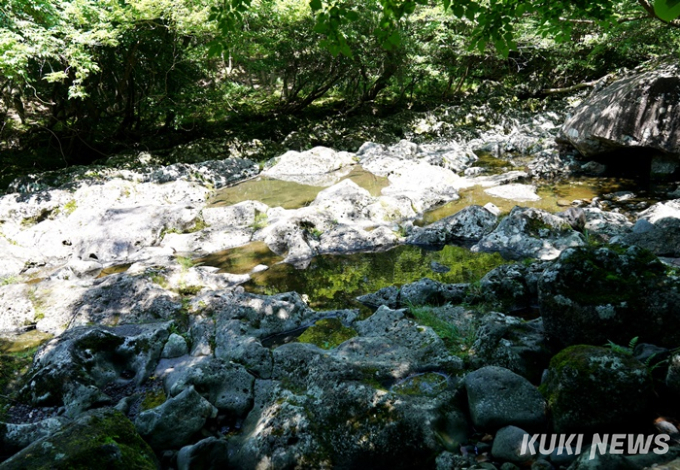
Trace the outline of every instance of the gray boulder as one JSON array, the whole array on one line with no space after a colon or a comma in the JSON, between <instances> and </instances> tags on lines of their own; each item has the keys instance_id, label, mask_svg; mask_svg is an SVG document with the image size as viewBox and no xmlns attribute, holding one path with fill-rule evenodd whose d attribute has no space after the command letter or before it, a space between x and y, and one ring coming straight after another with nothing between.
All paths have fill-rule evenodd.
<instances>
[{"instance_id":1,"label":"gray boulder","mask_svg":"<svg viewBox=\"0 0 680 470\"><path fill-rule=\"evenodd\" d=\"M76 468L133 468L143 470L154 470L161 468L152 450L136 432L131 422L120 412L110 409L103 409L89 412L50 435L37 440L1 464L2 468L10 470L39 469L51 469L64 470Z\"/></svg>"},{"instance_id":2,"label":"gray boulder","mask_svg":"<svg viewBox=\"0 0 680 470\"><path fill-rule=\"evenodd\" d=\"M242 365L228 363L219 359L205 358L197 362L187 364L187 367L177 367L165 378L164 386L170 396L177 396L189 387L193 387L201 391L202 396L217 408L233 417L244 417L252 406L254 377L248 373Z\"/></svg>"},{"instance_id":3,"label":"gray boulder","mask_svg":"<svg viewBox=\"0 0 680 470\"><path fill-rule=\"evenodd\" d=\"M172 449L181 447L188 443L191 436L202 428L208 418L214 418L217 414L217 409L197 393L194 387L188 387L180 394L169 399L161 405L155 408L141 412L135 421L135 426L139 434L155 449Z\"/></svg>"},{"instance_id":4,"label":"gray boulder","mask_svg":"<svg viewBox=\"0 0 680 470\"><path fill-rule=\"evenodd\" d=\"M347 152L337 152L332 149L324 147L315 147L310 150L302 152L290 151L272 160L273 165L264 171L263 175L272 178L315 186L326 186L335 182L328 174L332 172L357 163L353 155Z\"/></svg>"},{"instance_id":5,"label":"gray boulder","mask_svg":"<svg viewBox=\"0 0 680 470\"><path fill-rule=\"evenodd\" d=\"M72 313L70 326L80 325L101 324L110 326L127 323L141 323L171 319L176 312L180 310L182 306L179 296L162 288L146 276L133 276L124 273L105 277L95 281L94 285L83 293L82 297Z\"/></svg>"},{"instance_id":6,"label":"gray boulder","mask_svg":"<svg viewBox=\"0 0 680 470\"><path fill-rule=\"evenodd\" d=\"M507 217L503 219L495 230L480 240L477 244L472 247L472 251L479 252L498 252L504 257L510 259L536 258L544 260L555 259L565 248L583 245L584 241L581 234L573 230L565 220L540 209L532 208L524 208L515 206Z\"/></svg>"},{"instance_id":7,"label":"gray boulder","mask_svg":"<svg viewBox=\"0 0 680 470\"><path fill-rule=\"evenodd\" d=\"M546 402L537 389L529 381L509 370L494 366L488 366L468 374L465 378L465 387L467 391L470 413L473 423L477 428L491 432L508 425L520 426L524 429L535 430L543 429L547 425L546 412Z\"/></svg>"},{"instance_id":8,"label":"gray boulder","mask_svg":"<svg viewBox=\"0 0 680 470\"><path fill-rule=\"evenodd\" d=\"M547 343L540 318L526 322L517 317L507 316L500 313L492 313L484 317L476 333L475 341L472 347L471 364L478 368L487 365L492 365L506 368L526 378L534 383L538 383L544 370L547 366L552 355Z\"/></svg>"},{"instance_id":9,"label":"gray boulder","mask_svg":"<svg viewBox=\"0 0 680 470\"><path fill-rule=\"evenodd\" d=\"M50 435L56 432L69 422L64 417L54 417L31 423L20 424L10 423L0 423L0 446L2 449L2 454L13 454L42 438Z\"/></svg>"},{"instance_id":10,"label":"gray boulder","mask_svg":"<svg viewBox=\"0 0 680 470\"><path fill-rule=\"evenodd\" d=\"M19 332L28 325L35 322L37 314L33 303L29 298L30 286L23 284L11 284L0 286L0 312L3 312L0 316L0 332L6 333Z\"/></svg>"},{"instance_id":11,"label":"gray boulder","mask_svg":"<svg viewBox=\"0 0 680 470\"><path fill-rule=\"evenodd\" d=\"M387 286L373 293L367 294L357 297L357 301L370 308L376 309L381 306L385 306L392 309L397 309L400 305L399 299L400 289L396 286Z\"/></svg>"},{"instance_id":12,"label":"gray boulder","mask_svg":"<svg viewBox=\"0 0 680 470\"><path fill-rule=\"evenodd\" d=\"M615 237L627 234L632 230L633 225L625 215L619 213L603 211L597 208L588 207L583 209L585 216L585 224L582 231L589 236L594 236L598 241L608 242Z\"/></svg>"},{"instance_id":13,"label":"gray boulder","mask_svg":"<svg viewBox=\"0 0 680 470\"><path fill-rule=\"evenodd\" d=\"M451 410L453 394L445 390L435 397L392 394L377 390L369 382L371 373L363 372L365 379L360 381L351 378L346 373L347 367L332 367L321 355L307 354L303 364L298 365L300 371L308 375L306 385L287 375L280 381L257 381L254 408L245 420L242 433L229 441L230 449L230 463L236 468L256 468L259 462L268 461L272 468L385 468L406 469L425 461L432 461L441 450L441 441L437 434L439 428L447 429L439 410L443 407Z\"/></svg>"},{"instance_id":14,"label":"gray boulder","mask_svg":"<svg viewBox=\"0 0 680 470\"><path fill-rule=\"evenodd\" d=\"M629 245L636 245L649 250L658 256L680 257L680 200L676 199L655 204L648 209L638 214L638 218L630 233L623 234L619 240L623 243Z\"/></svg>"},{"instance_id":15,"label":"gray boulder","mask_svg":"<svg viewBox=\"0 0 680 470\"><path fill-rule=\"evenodd\" d=\"M173 358L182 356L188 353L188 346L185 339L181 336L173 332L168 338L167 342L163 348L161 355L162 358Z\"/></svg>"},{"instance_id":16,"label":"gray boulder","mask_svg":"<svg viewBox=\"0 0 680 470\"><path fill-rule=\"evenodd\" d=\"M664 67L654 71L638 74L621 79L602 89L596 91L576 109L572 116L566 120L562 128L562 132L567 140L584 156L592 156L619 148L632 147L644 147L667 153L676 154L680 153L680 112L675 105L680 95L680 78L676 67Z\"/></svg>"},{"instance_id":17,"label":"gray boulder","mask_svg":"<svg viewBox=\"0 0 680 470\"><path fill-rule=\"evenodd\" d=\"M449 302L458 303L464 299L469 287L469 284L445 284L427 278L402 286L400 293L399 301L402 306L439 305Z\"/></svg>"},{"instance_id":18,"label":"gray boulder","mask_svg":"<svg viewBox=\"0 0 680 470\"><path fill-rule=\"evenodd\" d=\"M444 245L459 242L470 242L477 241L493 230L497 223L497 217L488 210L480 206L473 205L467 207L455 214L440 220L425 227L415 227L407 239L405 243L419 245Z\"/></svg>"},{"instance_id":19,"label":"gray boulder","mask_svg":"<svg viewBox=\"0 0 680 470\"><path fill-rule=\"evenodd\" d=\"M564 349L551 360L547 375L541 389L550 404L554 433L602 432L622 432L635 429L645 422L654 393L651 377L644 365L631 356L607 348L582 345L577 345Z\"/></svg>"},{"instance_id":20,"label":"gray boulder","mask_svg":"<svg viewBox=\"0 0 680 470\"><path fill-rule=\"evenodd\" d=\"M453 303L461 303L465 298L469 288L469 284L464 283L458 284L446 284L427 278L422 279L405 285L400 288L393 286L389 286L372 293L357 297L358 301L371 308L377 308L381 306L385 306L393 309L401 307L406 307L428 305L440 305L448 302Z\"/></svg>"},{"instance_id":21,"label":"gray boulder","mask_svg":"<svg viewBox=\"0 0 680 470\"><path fill-rule=\"evenodd\" d=\"M536 458L529 452L522 453L522 443L528 433L522 429L515 426L507 426L499 429L494 438L493 445L491 453L495 459L516 463L523 463Z\"/></svg>"},{"instance_id":22,"label":"gray boulder","mask_svg":"<svg viewBox=\"0 0 680 470\"><path fill-rule=\"evenodd\" d=\"M641 341L668 347L674 347L680 344L680 332L675 326L680 315L680 281L666 275L666 267L650 252L634 247L623 250L619 248L589 248L584 247L566 250L556 263L546 269L539 283L539 304L545 330L548 335L563 345L584 344L602 345L610 340L618 344L628 344L633 337L639 337Z\"/></svg>"},{"instance_id":23,"label":"gray boulder","mask_svg":"<svg viewBox=\"0 0 680 470\"><path fill-rule=\"evenodd\" d=\"M80 327L72 329L46 343L36 355L25 386L20 391L21 396L35 406L65 406L73 416L93 406L97 406L107 402L109 398L101 392L105 387L113 385L117 387L138 386L152 374L160 357L162 347L169 334L169 322L145 325L126 325L114 328L104 327Z\"/></svg>"},{"instance_id":24,"label":"gray boulder","mask_svg":"<svg viewBox=\"0 0 680 470\"><path fill-rule=\"evenodd\" d=\"M227 441L213 437L209 437L200 441L195 444L183 447L179 452L177 456L177 464L178 470L189 470L227 468L229 467L229 462L228 453L229 453Z\"/></svg>"}]
</instances>

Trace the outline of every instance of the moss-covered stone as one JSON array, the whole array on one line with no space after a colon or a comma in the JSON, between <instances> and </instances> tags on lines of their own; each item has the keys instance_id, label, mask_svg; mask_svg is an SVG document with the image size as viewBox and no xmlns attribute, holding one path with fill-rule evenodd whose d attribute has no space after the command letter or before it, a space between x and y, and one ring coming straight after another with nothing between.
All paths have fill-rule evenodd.
<instances>
[{"instance_id":1,"label":"moss-covered stone","mask_svg":"<svg viewBox=\"0 0 680 470\"><path fill-rule=\"evenodd\" d=\"M448 379L445 375L437 373L424 373L406 379L394 385L391 389L392 392L401 395L428 396L435 396L444 391L448 386Z\"/></svg>"},{"instance_id":2,"label":"moss-covered stone","mask_svg":"<svg viewBox=\"0 0 680 470\"><path fill-rule=\"evenodd\" d=\"M315 345L324 349L331 349L358 335L354 329L343 326L339 319L333 318L319 320L315 325L307 329L298 339L299 342L315 344Z\"/></svg>"},{"instance_id":3,"label":"moss-covered stone","mask_svg":"<svg viewBox=\"0 0 680 470\"><path fill-rule=\"evenodd\" d=\"M143 411L158 407L163 404L166 400L166 395L162 388L159 388L150 390L145 394L141 404L140 411Z\"/></svg>"},{"instance_id":4,"label":"moss-covered stone","mask_svg":"<svg viewBox=\"0 0 680 470\"><path fill-rule=\"evenodd\" d=\"M651 375L644 365L631 356L607 348L584 345L576 345L565 349L552 358L546 380L539 389L548 401L556 433L597 432L617 431L622 432L632 429L649 418L646 414L653 395Z\"/></svg>"},{"instance_id":5,"label":"moss-covered stone","mask_svg":"<svg viewBox=\"0 0 680 470\"><path fill-rule=\"evenodd\" d=\"M680 330L676 327L680 312L680 283L677 279L667 276L665 267L648 251L634 247L628 249L612 247L601 248L581 247L565 251L555 264L544 271L539 283L539 302L546 332L564 345L581 344L603 345L609 340L619 344L626 344L631 338L639 336L641 341L668 347L676 347L680 342Z\"/></svg>"},{"instance_id":6,"label":"moss-covered stone","mask_svg":"<svg viewBox=\"0 0 680 470\"><path fill-rule=\"evenodd\" d=\"M54 434L36 442L24 449L2 464L3 469L10 470L28 469L37 470L56 470L123 469L143 470L160 468L152 450L137 433L132 423L120 412L110 409L89 412Z\"/></svg>"}]
</instances>

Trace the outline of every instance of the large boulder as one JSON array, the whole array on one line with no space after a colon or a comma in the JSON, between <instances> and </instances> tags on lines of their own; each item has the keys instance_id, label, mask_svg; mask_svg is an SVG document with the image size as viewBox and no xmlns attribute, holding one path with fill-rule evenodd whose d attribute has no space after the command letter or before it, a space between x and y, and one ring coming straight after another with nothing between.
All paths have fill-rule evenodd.
<instances>
[{"instance_id":1,"label":"large boulder","mask_svg":"<svg viewBox=\"0 0 680 470\"><path fill-rule=\"evenodd\" d=\"M340 152L324 147L316 147L304 152L290 151L272 160L273 165L262 173L266 176L275 179L316 186L327 186L340 179L329 174L334 171L357 163L353 155L347 152Z\"/></svg>"},{"instance_id":2,"label":"large boulder","mask_svg":"<svg viewBox=\"0 0 680 470\"><path fill-rule=\"evenodd\" d=\"M539 305L546 333L553 339L565 345L582 344L602 345L610 340L618 344L628 344L633 337L661 346L676 347L680 342L680 332L676 327L680 318L680 283L677 279L667 276L665 266L647 251L633 246L625 250L618 248L591 248L583 247L566 250L556 263L546 269L539 283Z\"/></svg>"},{"instance_id":3,"label":"large boulder","mask_svg":"<svg viewBox=\"0 0 680 470\"><path fill-rule=\"evenodd\" d=\"M410 244L423 245L443 245L458 242L472 242L480 239L485 235L492 231L497 222L497 217L484 207L473 205L467 207L453 215L422 228L416 226L405 242Z\"/></svg>"},{"instance_id":4,"label":"large boulder","mask_svg":"<svg viewBox=\"0 0 680 470\"><path fill-rule=\"evenodd\" d=\"M154 449L169 449L178 448L188 444L192 436L203 427L207 419L216 417L218 410L206 400L191 386L181 393L155 408L141 412L135 421L135 425L138 431Z\"/></svg>"},{"instance_id":5,"label":"large boulder","mask_svg":"<svg viewBox=\"0 0 680 470\"><path fill-rule=\"evenodd\" d=\"M199 363L188 363L188 367L176 366L164 381L165 387L170 396L175 396L192 386L201 392L202 396L221 411L236 417L244 417L252 406L254 379L243 366L226 362L218 359L204 358Z\"/></svg>"},{"instance_id":6,"label":"large boulder","mask_svg":"<svg viewBox=\"0 0 680 470\"><path fill-rule=\"evenodd\" d=\"M542 374L549 362L551 354L544 333L541 318L528 321L524 321L517 317L507 316L500 313L491 313L482 319L481 325L477 330L470 359L473 367L482 367L486 365L492 365L506 368L526 378L535 383L539 382Z\"/></svg>"},{"instance_id":7,"label":"large boulder","mask_svg":"<svg viewBox=\"0 0 680 470\"><path fill-rule=\"evenodd\" d=\"M68 420L63 417L52 417L37 422L16 424L17 423L0 423L0 460L30 445L35 441L54 433L68 423Z\"/></svg>"},{"instance_id":8,"label":"large boulder","mask_svg":"<svg viewBox=\"0 0 680 470\"><path fill-rule=\"evenodd\" d=\"M524 378L504 368L493 366L487 366L468 374L465 378L465 384L469 403L470 413L473 423L478 429L492 432L510 424L530 430L543 430L546 424L546 403L536 387Z\"/></svg>"},{"instance_id":9,"label":"large boulder","mask_svg":"<svg viewBox=\"0 0 680 470\"><path fill-rule=\"evenodd\" d=\"M510 259L537 258L544 260L555 259L565 248L583 245L584 241L582 235L574 230L565 220L540 209L515 206L508 216L502 220L495 230L484 237L471 249L475 252L498 252L504 257Z\"/></svg>"},{"instance_id":10,"label":"large boulder","mask_svg":"<svg viewBox=\"0 0 680 470\"><path fill-rule=\"evenodd\" d=\"M36 355L25 385L20 392L22 398L34 406L65 406L68 415L74 416L90 408L110 403L111 397L102 391L122 390L138 386L153 373L165 342L169 335L169 322L145 325L126 325L113 328L105 327L80 327L72 329L46 343Z\"/></svg>"},{"instance_id":11,"label":"large boulder","mask_svg":"<svg viewBox=\"0 0 680 470\"><path fill-rule=\"evenodd\" d=\"M555 433L599 432L623 432L634 429L648 418L646 414L654 394L651 376L643 364L630 355L607 348L583 345L575 345L564 350L551 359L546 379L540 388L549 403Z\"/></svg>"},{"instance_id":12,"label":"large boulder","mask_svg":"<svg viewBox=\"0 0 680 470\"><path fill-rule=\"evenodd\" d=\"M208 437L195 444L183 447L179 452L177 458L177 464L178 470L187 470L203 468L228 468L228 445L226 440L213 437Z\"/></svg>"},{"instance_id":13,"label":"large boulder","mask_svg":"<svg viewBox=\"0 0 680 470\"><path fill-rule=\"evenodd\" d=\"M430 461L445 447L455 449L466 439L468 425L463 414L456 412L460 393L452 374L462 369L462 361L450 353L443 342L431 328L421 326L406 317L404 310L392 310L384 306L365 321L348 321L358 335L326 350L309 343L295 342L282 345L272 350L273 366L270 380L255 380L253 407L244 421L242 433L230 441L230 463L237 468L253 468L265 460L274 468L412 468L417 462Z\"/></svg>"},{"instance_id":14,"label":"large boulder","mask_svg":"<svg viewBox=\"0 0 680 470\"><path fill-rule=\"evenodd\" d=\"M13 470L34 469L84 470L94 468L105 469L120 468L150 470L160 468L154 453L136 432L131 422L120 412L110 409L91 411L51 435L37 440L2 464L3 469Z\"/></svg>"},{"instance_id":15,"label":"large boulder","mask_svg":"<svg viewBox=\"0 0 680 470\"><path fill-rule=\"evenodd\" d=\"M534 457L528 452L522 452L522 444L524 440L531 439L531 436L527 437L528 433L522 429L515 426L507 426L500 429L497 433L493 442L492 453L493 457L502 461L514 462L520 464L530 460Z\"/></svg>"},{"instance_id":16,"label":"large boulder","mask_svg":"<svg viewBox=\"0 0 680 470\"><path fill-rule=\"evenodd\" d=\"M676 199L655 204L648 209L638 214L638 218L630 233L624 234L620 239L621 243L632 244L648 249L658 256L680 257L680 200Z\"/></svg>"},{"instance_id":17,"label":"large boulder","mask_svg":"<svg viewBox=\"0 0 680 470\"><path fill-rule=\"evenodd\" d=\"M676 106L680 95L680 78L676 67L666 67L654 71L638 74L619 80L604 88L593 93L564 123L562 131L567 140L584 156L590 156L625 147L645 147L672 154L680 154L680 109Z\"/></svg>"}]
</instances>

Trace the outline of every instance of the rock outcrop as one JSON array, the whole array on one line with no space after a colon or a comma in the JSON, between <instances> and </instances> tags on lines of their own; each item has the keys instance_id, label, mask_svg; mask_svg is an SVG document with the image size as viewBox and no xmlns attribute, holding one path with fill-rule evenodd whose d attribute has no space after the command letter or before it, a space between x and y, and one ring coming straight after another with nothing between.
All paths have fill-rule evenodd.
<instances>
[{"instance_id":1,"label":"rock outcrop","mask_svg":"<svg viewBox=\"0 0 680 470\"><path fill-rule=\"evenodd\" d=\"M564 252L556 263L546 269L539 282L539 304L545 330L548 335L563 345L586 344L601 345L609 341L619 344L628 344L632 338L638 337L643 341L663 346L674 347L680 344L680 332L675 327L680 316L680 285L676 279L666 275L666 268L648 251L635 247L626 250L606 248L583 248L570 249Z\"/></svg>"},{"instance_id":2,"label":"rock outcrop","mask_svg":"<svg viewBox=\"0 0 680 470\"><path fill-rule=\"evenodd\" d=\"M666 67L652 71L633 75L619 80L604 88L595 91L563 124L562 131L567 140L583 155L588 157L620 148L631 147L643 147L670 154L680 154L680 109L676 106L680 96L680 77L676 68Z\"/></svg>"}]
</instances>

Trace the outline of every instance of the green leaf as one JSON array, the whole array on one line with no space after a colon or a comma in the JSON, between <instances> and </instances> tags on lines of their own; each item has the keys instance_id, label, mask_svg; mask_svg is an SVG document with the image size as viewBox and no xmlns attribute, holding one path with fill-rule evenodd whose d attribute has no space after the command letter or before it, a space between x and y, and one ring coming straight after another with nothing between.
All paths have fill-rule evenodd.
<instances>
[{"instance_id":1,"label":"green leaf","mask_svg":"<svg viewBox=\"0 0 680 470\"><path fill-rule=\"evenodd\" d=\"M680 16L680 0L655 0L654 5L654 11L657 16L661 19L665 21L672 21Z\"/></svg>"},{"instance_id":2,"label":"green leaf","mask_svg":"<svg viewBox=\"0 0 680 470\"><path fill-rule=\"evenodd\" d=\"M465 15L468 20L474 20L475 15L478 11L478 7L474 4L470 4L467 8L465 12Z\"/></svg>"},{"instance_id":3,"label":"green leaf","mask_svg":"<svg viewBox=\"0 0 680 470\"><path fill-rule=\"evenodd\" d=\"M509 48L505 40L500 39L493 42L499 54L503 56L503 57L507 57L509 53Z\"/></svg>"},{"instance_id":4,"label":"green leaf","mask_svg":"<svg viewBox=\"0 0 680 470\"><path fill-rule=\"evenodd\" d=\"M394 31L387 39L388 43L394 46L399 46L401 43L401 37L398 31Z\"/></svg>"},{"instance_id":5,"label":"green leaf","mask_svg":"<svg viewBox=\"0 0 680 470\"><path fill-rule=\"evenodd\" d=\"M321 9L322 8L322 4L321 0L310 0L309 4L312 11L317 11Z\"/></svg>"},{"instance_id":6,"label":"green leaf","mask_svg":"<svg viewBox=\"0 0 680 470\"><path fill-rule=\"evenodd\" d=\"M209 45L208 54L210 56L217 56L221 54L223 49L223 46L219 43L215 42Z\"/></svg>"},{"instance_id":7,"label":"green leaf","mask_svg":"<svg viewBox=\"0 0 680 470\"><path fill-rule=\"evenodd\" d=\"M344 14L344 15L348 20L352 21L356 21L359 19L359 15L357 12L349 10L347 10Z\"/></svg>"},{"instance_id":8,"label":"green leaf","mask_svg":"<svg viewBox=\"0 0 680 470\"><path fill-rule=\"evenodd\" d=\"M54 72L46 74L43 78L45 80L50 83L58 82L64 80L68 77L64 71L57 71L59 72Z\"/></svg>"},{"instance_id":9,"label":"green leaf","mask_svg":"<svg viewBox=\"0 0 680 470\"><path fill-rule=\"evenodd\" d=\"M326 22L318 21L314 27L314 32L315 32L319 34L325 34L330 30L329 26Z\"/></svg>"}]
</instances>

